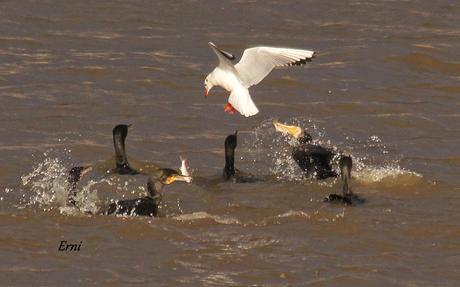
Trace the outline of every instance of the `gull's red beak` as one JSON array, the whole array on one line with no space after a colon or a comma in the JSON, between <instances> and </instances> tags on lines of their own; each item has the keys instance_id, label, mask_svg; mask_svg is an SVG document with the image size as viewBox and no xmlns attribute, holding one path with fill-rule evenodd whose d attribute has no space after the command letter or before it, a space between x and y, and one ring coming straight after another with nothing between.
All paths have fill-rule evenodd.
<instances>
[{"instance_id":1,"label":"gull's red beak","mask_svg":"<svg viewBox=\"0 0 460 287\"><path fill-rule=\"evenodd\" d=\"M205 87L204 93L205 99L208 95L208 91Z\"/></svg>"}]
</instances>

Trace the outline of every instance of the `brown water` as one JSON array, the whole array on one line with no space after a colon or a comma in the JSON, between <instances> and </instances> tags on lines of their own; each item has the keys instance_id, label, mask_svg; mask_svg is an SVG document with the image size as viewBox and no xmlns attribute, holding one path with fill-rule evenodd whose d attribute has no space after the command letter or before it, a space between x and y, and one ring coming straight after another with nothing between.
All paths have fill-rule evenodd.
<instances>
[{"instance_id":1,"label":"brown water","mask_svg":"<svg viewBox=\"0 0 460 287\"><path fill-rule=\"evenodd\" d=\"M2 1L0 11L0 134L0 285L101 286L151 285L160 286L458 286L460 282L460 102L458 98L460 90L460 9L458 1L213 1L163 2L139 1ZM177 183L164 189L161 217L152 219L85 215L65 208L65 174L72 165L104 160L112 155L111 128L118 123L133 123L127 142L128 156L178 168L180 155L188 157L195 176L217 178L223 168L223 143L225 136L239 129L237 168L273 178L267 182L251 184L221 183L204 187ZM265 44L318 50L317 57L306 67L276 71L251 91L261 112L255 117L228 116L223 110L226 92L216 89L208 100L203 99L203 79L217 62L207 44L210 40L239 56L246 47ZM341 190L339 181L298 180L299 171L289 158L290 144L274 132L269 122L275 119L308 127L317 142L350 153L355 159L353 190L367 199L367 203L356 208L322 203L323 196ZM89 178L80 185L88 210L114 197L142 195L145 178L121 176L104 180ZM82 244L80 252L57 252L61 240Z\"/></svg>"}]
</instances>

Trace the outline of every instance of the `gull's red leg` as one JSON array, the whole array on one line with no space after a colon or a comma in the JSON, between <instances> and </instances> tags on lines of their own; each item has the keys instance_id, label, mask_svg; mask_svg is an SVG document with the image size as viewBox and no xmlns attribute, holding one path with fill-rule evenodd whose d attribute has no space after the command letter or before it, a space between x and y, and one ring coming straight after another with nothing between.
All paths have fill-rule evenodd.
<instances>
[{"instance_id":1,"label":"gull's red leg","mask_svg":"<svg viewBox=\"0 0 460 287\"><path fill-rule=\"evenodd\" d=\"M224 107L224 111L228 113L233 115L234 114L235 114L237 110L229 103L227 102Z\"/></svg>"}]
</instances>

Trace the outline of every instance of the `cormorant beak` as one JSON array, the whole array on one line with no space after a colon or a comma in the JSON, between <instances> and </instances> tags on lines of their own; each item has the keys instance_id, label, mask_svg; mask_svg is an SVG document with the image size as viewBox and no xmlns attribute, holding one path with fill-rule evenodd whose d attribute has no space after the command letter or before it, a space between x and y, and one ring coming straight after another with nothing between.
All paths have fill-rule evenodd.
<instances>
[{"instance_id":1,"label":"cormorant beak","mask_svg":"<svg viewBox=\"0 0 460 287\"><path fill-rule=\"evenodd\" d=\"M171 184L176 181L190 182L191 181L191 177L189 176L185 176L177 174L175 174L166 178L165 182L164 183L168 185Z\"/></svg>"},{"instance_id":2,"label":"cormorant beak","mask_svg":"<svg viewBox=\"0 0 460 287\"><path fill-rule=\"evenodd\" d=\"M92 171L93 167L91 166L87 167L85 167L81 172L80 176L82 177L83 176L89 172Z\"/></svg>"},{"instance_id":3,"label":"cormorant beak","mask_svg":"<svg viewBox=\"0 0 460 287\"><path fill-rule=\"evenodd\" d=\"M292 137L296 139L304 135L304 131L298 126L292 125L288 125L277 122L279 121L274 121L273 124L275 128L275 130L284 134L287 134Z\"/></svg>"},{"instance_id":4,"label":"cormorant beak","mask_svg":"<svg viewBox=\"0 0 460 287\"><path fill-rule=\"evenodd\" d=\"M236 137L238 133L237 129L234 134Z\"/></svg>"}]
</instances>

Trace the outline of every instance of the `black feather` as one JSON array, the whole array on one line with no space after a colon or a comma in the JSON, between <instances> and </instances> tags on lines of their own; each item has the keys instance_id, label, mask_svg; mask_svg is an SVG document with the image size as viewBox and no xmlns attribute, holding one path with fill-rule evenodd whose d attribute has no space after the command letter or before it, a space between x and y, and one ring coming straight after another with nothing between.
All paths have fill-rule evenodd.
<instances>
[{"instance_id":1,"label":"black feather","mask_svg":"<svg viewBox=\"0 0 460 287\"><path fill-rule=\"evenodd\" d=\"M228 59L232 61L235 60L235 56L232 54L228 52L222 50L218 48L217 48L220 53Z\"/></svg>"},{"instance_id":2,"label":"black feather","mask_svg":"<svg viewBox=\"0 0 460 287\"><path fill-rule=\"evenodd\" d=\"M302 59L288 64L288 66L300 66L312 61L312 58L304 58L306 59Z\"/></svg>"}]
</instances>

